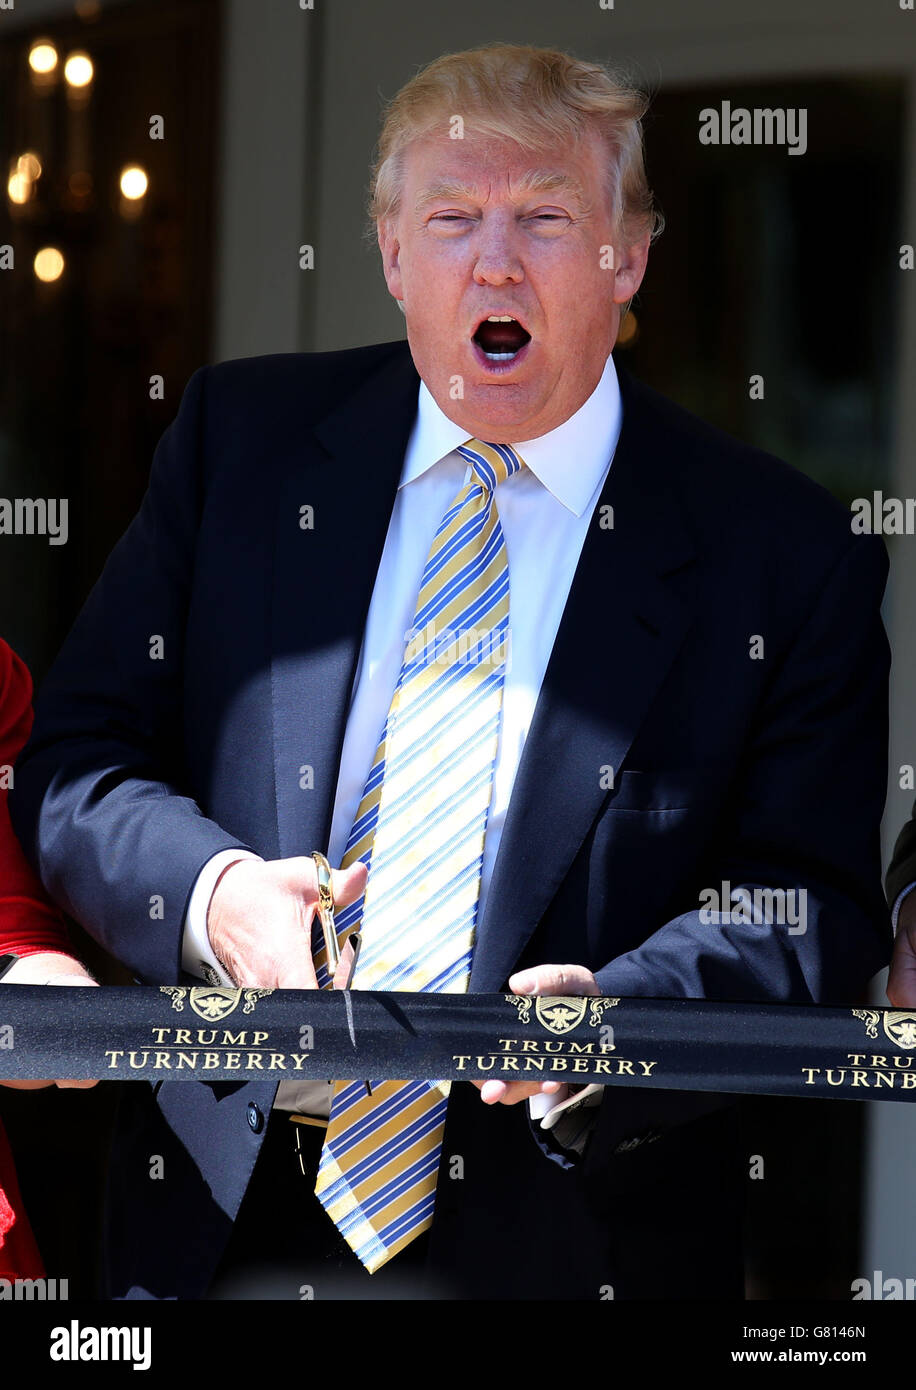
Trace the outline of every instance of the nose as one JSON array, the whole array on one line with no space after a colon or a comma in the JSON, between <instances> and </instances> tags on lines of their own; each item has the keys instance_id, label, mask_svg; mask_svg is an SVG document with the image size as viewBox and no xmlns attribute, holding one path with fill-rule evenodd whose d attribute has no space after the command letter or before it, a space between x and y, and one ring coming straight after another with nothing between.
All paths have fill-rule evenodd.
<instances>
[{"instance_id":1,"label":"nose","mask_svg":"<svg viewBox=\"0 0 916 1390\"><path fill-rule=\"evenodd\" d=\"M484 216L479 234L474 271L475 282L479 284L501 285L508 282L519 283L525 278L517 243L517 230L514 217L496 216Z\"/></svg>"}]
</instances>

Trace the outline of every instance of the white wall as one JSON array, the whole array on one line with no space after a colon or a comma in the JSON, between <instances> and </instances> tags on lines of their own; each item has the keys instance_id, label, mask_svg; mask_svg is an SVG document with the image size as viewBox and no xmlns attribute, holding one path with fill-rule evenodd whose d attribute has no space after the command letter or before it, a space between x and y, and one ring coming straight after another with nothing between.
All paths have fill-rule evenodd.
<instances>
[{"instance_id":1,"label":"white wall","mask_svg":"<svg viewBox=\"0 0 916 1390\"><path fill-rule=\"evenodd\" d=\"M298 267L298 246L310 240L310 195L317 152L318 128L312 113L319 18L291 3L224 0L224 17L217 230L218 280L214 359L297 350L302 346L307 305L303 274Z\"/></svg>"}]
</instances>

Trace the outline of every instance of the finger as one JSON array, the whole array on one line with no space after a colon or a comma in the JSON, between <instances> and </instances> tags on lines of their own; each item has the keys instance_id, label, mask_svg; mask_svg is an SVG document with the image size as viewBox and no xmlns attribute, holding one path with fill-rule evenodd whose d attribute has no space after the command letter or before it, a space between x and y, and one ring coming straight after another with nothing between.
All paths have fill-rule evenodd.
<instances>
[{"instance_id":1,"label":"finger","mask_svg":"<svg viewBox=\"0 0 916 1390\"><path fill-rule=\"evenodd\" d=\"M508 1083L496 1080L488 1080L484 1082L473 1082L481 1091L481 1099L487 1104L515 1104L538 1093L553 1094L560 1090L562 1083L555 1081L539 1083L533 1082L514 1082Z\"/></svg>"},{"instance_id":2,"label":"finger","mask_svg":"<svg viewBox=\"0 0 916 1390\"><path fill-rule=\"evenodd\" d=\"M70 1088L88 1089L98 1085L97 1079L87 1080L52 1080L19 1081L0 1081L0 1085L12 1089L29 1090L44 1089L56 1086L63 1089Z\"/></svg>"},{"instance_id":3,"label":"finger","mask_svg":"<svg viewBox=\"0 0 916 1390\"><path fill-rule=\"evenodd\" d=\"M332 988L337 989L345 989L349 987L358 957L361 943L359 933L353 932L348 937L341 951L339 961L332 980Z\"/></svg>"},{"instance_id":4,"label":"finger","mask_svg":"<svg viewBox=\"0 0 916 1390\"><path fill-rule=\"evenodd\" d=\"M310 951L302 958L294 961L284 962L282 969L278 971L277 987L284 989L309 990L318 989L318 983L314 963Z\"/></svg>"},{"instance_id":5,"label":"finger","mask_svg":"<svg viewBox=\"0 0 916 1390\"><path fill-rule=\"evenodd\" d=\"M553 994L564 996L598 995L600 991L592 972L582 965L544 965L525 969L512 975L508 981L510 989L517 994Z\"/></svg>"},{"instance_id":6,"label":"finger","mask_svg":"<svg viewBox=\"0 0 916 1390\"><path fill-rule=\"evenodd\" d=\"M898 933L887 983L887 996L890 1003L896 1007L916 1007L916 958L910 945L907 932Z\"/></svg>"}]
</instances>

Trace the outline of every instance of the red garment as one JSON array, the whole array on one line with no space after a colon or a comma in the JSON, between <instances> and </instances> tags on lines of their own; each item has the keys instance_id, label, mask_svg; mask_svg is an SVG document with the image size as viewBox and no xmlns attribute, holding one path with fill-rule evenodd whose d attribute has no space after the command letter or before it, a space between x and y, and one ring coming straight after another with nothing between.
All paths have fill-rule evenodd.
<instances>
[{"instance_id":1,"label":"red garment","mask_svg":"<svg viewBox=\"0 0 916 1390\"><path fill-rule=\"evenodd\" d=\"M21 956L49 951L70 954L71 948L60 913L49 901L26 859L12 830L7 804L10 770L27 739L32 727L32 683L27 667L0 638L0 954L12 953Z\"/></svg>"},{"instance_id":2,"label":"red garment","mask_svg":"<svg viewBox=\"0 0 916 1390\"><path fill-rule=\"evenodd\" d=\"M24 1213L12 1158L3 1130L0 1125L0 1277L6 1279L43 1277L45 1272L38 1249Z\"/></svg>"},{"instance_id":3,"label":"red garment","mask_svg":"<svg viewBox=\"0 0 916 1390\"><path fill-rule=\"evenodd\" d=\"M48 899L26 860L12 830L7 805L10 770L30 731L32 722L32 683L27 667L0 638L0 956L9 953L24 956L41 952L72 953L62 917ZM44 1272L39 1253L24 1214L9 1145L0 1125L0 1278L40 1278Z\"/></svg>"}]
</instances>

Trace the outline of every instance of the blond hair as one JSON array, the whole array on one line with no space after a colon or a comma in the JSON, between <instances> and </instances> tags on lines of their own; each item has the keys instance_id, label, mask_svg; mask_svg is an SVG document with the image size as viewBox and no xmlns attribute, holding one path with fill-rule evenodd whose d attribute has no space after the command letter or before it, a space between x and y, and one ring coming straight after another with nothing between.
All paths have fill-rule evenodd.
<instances>
[{"instance_id":1,"label":"blond hair","mask_svg":"<svg viewBox=\"0 0 916 1390\"><path fill-rule=\"evenodd\" d=\"M648 232L654 240L664 226L645 175L642 120L649 106L648 97L629 82L623 74L555 50L517 45L493 44L440 57L419 71L387 104L372 172L369 209L373 224L395 217L400 208L406 147L437 129L445 131L453 117L460 116L464 130L513 142L526 150L543 151L563 140L577 143L591 131L602 137L608 153L607 186L615 229L632 242Z\"/></svg>"}]
</instances>

